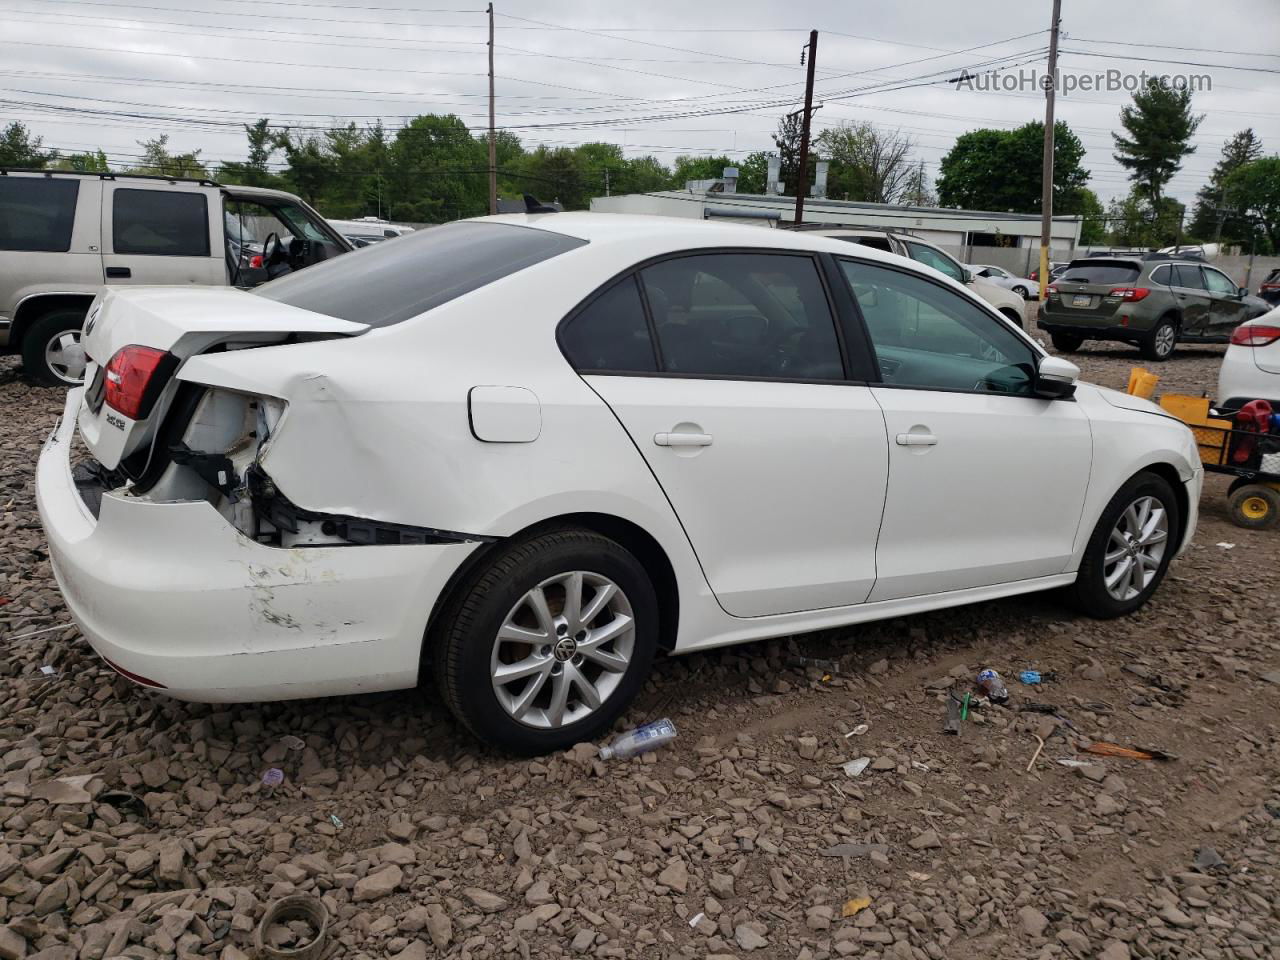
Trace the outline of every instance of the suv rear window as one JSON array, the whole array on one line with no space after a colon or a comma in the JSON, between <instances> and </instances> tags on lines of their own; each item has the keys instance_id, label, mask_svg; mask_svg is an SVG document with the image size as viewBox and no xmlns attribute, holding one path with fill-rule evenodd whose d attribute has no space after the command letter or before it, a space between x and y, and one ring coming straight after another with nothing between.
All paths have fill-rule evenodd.
<instances>
[{"instance_id":1,"label":"suv rear window","mask_svg":"<svg viewBox=\"0 0 1280 960\"><path fill-rule=\"evenodd\" d=\"M2 176L0 180L0 250L52 252L67 252L70 248L79 184L77 180L69 178Z\"/></svg>"},{"instance_id":2,"label":"suv rear window","mask_svg":"<svg viewBox=\"0 0 1280 960\"><path fill-rule=\"evenodd\" d=\"M389 243L379 243L267 283L254 291L257 295L317 313L378 327L397 324L526 268L586 244L585 240L541 229L507 224L462 221L416 231Z\"/></svg>"},{"instance_id":3,"label":"suv rear window","mask_svg":"<svg viewBox=\"0 0 1280 960\"><path fill-rule=\"evenodd\" d=\"M1141 270L1139 265L1126 262L1095 260L1079 260L1071 262L1060 278L1064 282L1076 282L1092 284L1124 284L1131 283L1139 277Z\"/></svg>"}]
</instances>

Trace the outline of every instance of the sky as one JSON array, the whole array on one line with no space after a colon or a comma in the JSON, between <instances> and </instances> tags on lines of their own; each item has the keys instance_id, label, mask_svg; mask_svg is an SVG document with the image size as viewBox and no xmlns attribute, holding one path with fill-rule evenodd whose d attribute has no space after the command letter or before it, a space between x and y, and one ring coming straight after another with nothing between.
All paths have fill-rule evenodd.
<instances>
[{"instance_id":1,"label":"sky","mask_svg":"<svg viewBox=\"0 0 1280 960\"><path fill-rule=\"evenodd\" d=\"M497 123L531 147L602 140L621 144L627 155L654 154L669 165L678 154L744 156L768 148L779 118L802 105L805 69L799 60L810 29L818 30L815 130L864 120L911 137L932 178L957 135L983 126L1009 129L1044 116L1044 96L1034 89L999 89L1025 71L1046 69L1051 0L974 0L737 2L696 7L670 0L590 4L553 0L496 0L495 9ZM208 163L243 159L247 145L240 124L268 116L274 124L302 128L382 121L391 131L419 112L456 113L478 133L487 127L487 15L469 0L134 0L0 0L0 125L19 119L62 153L102 149L117 166L138 161L139 141L168 132L173 151L199 149ZM1160 4L1091 0L1063 0L1060 69L1074 77L1117 71L1207 76L1211 89L1195 93L1194 109L1205 117L1193 140L1197 148L1165 192L1190 204L1232 133L1252 125L1268 154L1280 153L1280 51L1280 3L1275 0L1164 0ZM1113 158L1112 139L1129 92L1097 89L1058 95L1057 114L1084 142L1091 186L1105 202L1128 191L1126 173ZM966 72L982 77L995 69L997 89L961 89L947 81Z\"/></svg>"}]
</instances>

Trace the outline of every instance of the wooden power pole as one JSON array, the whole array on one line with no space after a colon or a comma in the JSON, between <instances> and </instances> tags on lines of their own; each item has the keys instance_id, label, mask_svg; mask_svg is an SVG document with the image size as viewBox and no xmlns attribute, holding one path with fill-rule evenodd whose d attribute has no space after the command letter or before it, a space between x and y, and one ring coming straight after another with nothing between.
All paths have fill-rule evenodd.
<instances>
[{"instance_id":1,"label":"wooden power pole","mask_svg":"<svg viewBox=\"0 0 1280 960\"><path fill-rule=\"evenodd\" d=\"M488 156L489 201L489 215L496 215L498 211L497 200L496 136L495 117L494 45L494 17L493 4L489 3L487 8L489 32L488 47L489 111Z\"/></svg>"},{"instance_id":2,"label":"wooden power pole","mask_svg":"<svg viewBox=\"0 0 1280 960\"><path fill-rule=\"evenodd\" d=\"M810 136L810 121L813 110L812 105L818 38L818 31L811 30L807 51L808 61L804 110L802 120L802 131L799 158L794 223L799 224L803 222L804 199L808 188L807 168Z\"/></svg>"},{"instance_id":3,"label":"wooden power pole","mask_svg":"<svg viewBox=\"0 0 1280 960\"><path fill-rule=\"evenodd\" d=\"M1047 293L1051 236L1054 164L1054 120L1055 92L1061 0L1053 0L1050 45L1049 50L1048 73L1045 84L1046 106L1042 168L1042 215L1040 249L1039 284L1039 298L1043 303Z\"/></svg>"}]
</instances>

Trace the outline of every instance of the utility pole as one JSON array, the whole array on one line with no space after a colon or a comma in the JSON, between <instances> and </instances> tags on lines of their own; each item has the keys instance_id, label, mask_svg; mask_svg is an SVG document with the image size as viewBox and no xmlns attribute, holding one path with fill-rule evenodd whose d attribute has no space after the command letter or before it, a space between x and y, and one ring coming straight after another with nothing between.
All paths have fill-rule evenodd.
<instances>
[{"instance_id":1,"label":"utility pole","mask_svg":"<svg viewBox=\"0 0 1280 960\"><path fill-rule=\"evenodd\" d=\"M494 14L493 5L490 1L487 10L489 31L488 50L489 114L488 159L489 193L489 215L496 215L498 211L497 202L496 132L495 121L494 43Z\"/></svg>"},{"instance_id":2,"label":"utility pole","mask_svg":"<svg viewBox=\"0 0 1280 960\"><path fill-rule=\"evenodd\" d=\"M604 169L604 184L606 197L610 197L610 179L607 165Z\"/></svg>"},{"instance_id":3,"label":"utility pole","mask_svg":"<svg viewBox=\"0 0 1280 960\"><path fill-rule=\"evenodd\" d=\"M813 93L818 37L818 31L811 29L807 52L807 76L798 172L794 221L797 225L803 222L804 199L808 188L807 166L808 160ZM805 56L802 51L802 63Z\"/></svg>"},{"instance_id":4,"label":"utility pole","mask_svg":"<svg viewBox=\"0 0 1280 960\"><path fill-rule=\"evenodd\" d=\"M1055 92L1061 0L1053 0L1048 69L1045 85L1046 103L1046 114L1044 130L1044 145L1042 165L1042 219L1041 228L1039 280L1039 300L1045 300L1048 282L1051 235L1054 164L1054 120Z\"/></svg>"}]
</instances>

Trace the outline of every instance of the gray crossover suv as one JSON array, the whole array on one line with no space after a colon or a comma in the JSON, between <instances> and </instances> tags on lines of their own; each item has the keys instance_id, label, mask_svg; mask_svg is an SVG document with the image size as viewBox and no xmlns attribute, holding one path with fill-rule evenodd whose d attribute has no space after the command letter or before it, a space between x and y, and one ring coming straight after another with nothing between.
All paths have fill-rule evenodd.
<instances>
[{"instance_id":1,"label":"gray crossover suv","mask_svg":"<svg viewBox=\"0 0 1280 960\"><path fill-rule=\"evenodd\" d=\"M1038 326L1049 333L1056 349L1067 352L1077 350L1084 340L1110 340L1137 344L1145 359L1161 361L1172 355L1177 343L1226 343L1236 325L1267 312L1269 306L1234 283L1225 273L1201 261L1163 254L1128 257L1095 257L1074 260L1048 288L1048 296L1039 309Z\"/></svg>"},{"instance_id":2,"label":"gray crossover suv","mask_svg":"<svg viewBox=\"0 0 1280 960\"><path fill-rule=\"evenodd\" d=\"M0 353L20 353L27 377L45 385L80 383L85 359L78 342L86 311L102 284L194 284L251 286L353 249L317 212L296 196L277 190L222 185L208 180L185 180L129 175L0 169Z\"/></svg>"}]
</instances>

